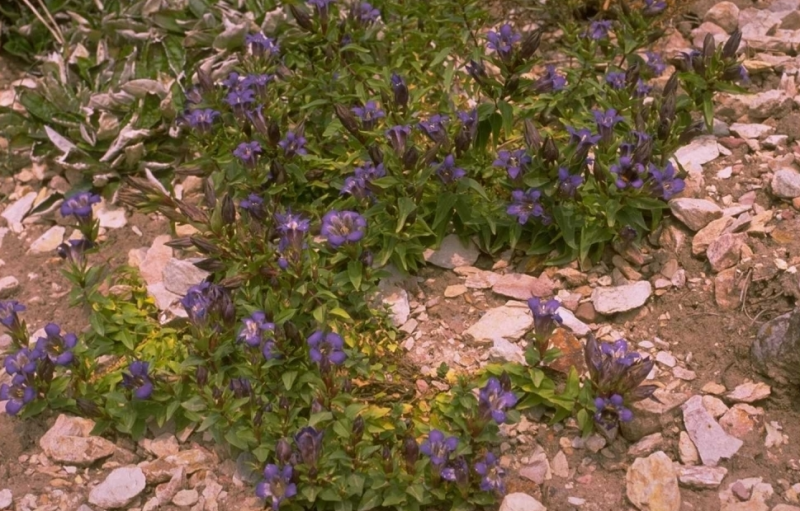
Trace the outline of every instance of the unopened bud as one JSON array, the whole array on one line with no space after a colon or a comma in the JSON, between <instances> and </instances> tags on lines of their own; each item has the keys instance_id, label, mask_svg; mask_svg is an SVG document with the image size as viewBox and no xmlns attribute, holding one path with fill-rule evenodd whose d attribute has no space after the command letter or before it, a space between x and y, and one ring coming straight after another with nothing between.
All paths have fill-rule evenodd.
<instances>
[{"instance_id":1,"label":"unopened bud","mask_svg":"<svg viewBox=\"0 0 800 511\"><path fill-rule=\"evenodd\" d=\"M529 118L524 121L524 139L526 144L528 148L531 152L536 151L541 147L542 141L541 136L534 124Z\"/></svg>"},{"instance_id":2,"label":"unopened bud","mask_svg":"<svg viewBox=\"0 0 800 511\"><path fill-rule=\"evenodd\" d=\"M362 416L359 415L353 422L352 430L352 434L355 442L359 442L363 435L365 427L365 422Z\"/></svg>"},{"instance_id":3,"label":"unopened bud","mask_svg":"<svg viewBox=\"0 0 800 511\"><path fill-rule=\"evenodd\" d=\"M298 25L305 30L311 32L313 31L313 25L311 21L310 17L305 11L298 7L294 5L290 5L290 11L292 15L295 19Z\"/></svg>"},{"instance_id":4,"label":"unopened bud","mask_svg":"<svg viewBox=\"0 0 800 511\"><path fill-rule=\"evenodd\" d=\"M231 224L235 222L236 218L236 213L234 204L232 199L229 194L226 193L223 198L222 203L222 209L221 213L222 219L225 224Z\"/></svg>"},{"instance_id":5,"label":"unopened bud","mask_svg":"<svg viewBox=\"0 0 800 511\"><path fill-rule=\"evenodd\" d=\"M199 387L204 387L208 380L208 369L204 366L198 366L196 370L196 382Z\"/></svg>"}]
</instances>

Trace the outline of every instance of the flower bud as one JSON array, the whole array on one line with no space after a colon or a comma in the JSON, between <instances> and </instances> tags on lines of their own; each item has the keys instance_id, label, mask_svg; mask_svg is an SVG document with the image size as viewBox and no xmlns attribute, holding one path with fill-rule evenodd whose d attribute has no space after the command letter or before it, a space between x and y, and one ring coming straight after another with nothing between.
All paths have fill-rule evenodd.
<instances>
[{"instance_id":1,"label":"flower bud","mask_svg":"<svg viewBox=\"0 0 800 511\"><path fill-rule=\"evenodd\" d=\"M362 416L359 415L353 422L352 431L352 435L355 442L359 442L363 436L364 431L365 427L365 422Z\"/></svg>"},{"instance_id":2,"label":"flower bud","mask_svg":"<svg viewBox=\"0 0 800 511\"><path fill-rule=\"evenodd\" d=\"M541 147L542 141L541 136L534 124L529 118L524 121L524 139L526 144L528 148L531 152L537 150Z\"/></svg>"},{"instance_id":3,"label":"flower bud","mask_svg":"<svg viewBox=\"0 0 800 511\"><path fill-rule=\"evenodd\" d=\"M290 406L290 402L286 396L281 396L279 399L278 403L279 407L280 408L284 410L288 410Z\"/></svg>"},{"instance_id":4,"label":"flower bud","mask_svg":"<svg viewBox=\"0 0 800 511\"><path fill-rule=\"evenodd\" d=\"M406 466L406 469L409 474L413 474L415 471L415 465L419 458L419 445L414 437L409 435L405 437L403 445L403 455Z\"/></svg>"},{"instance_id":5,"label":"flower bud","mask_svg":"<svg viewBox=\"0 0 800 511\"><path fill-rule=\"evenodd\" d=\"M383 154L381 150L378 145L374 144L369 148L368 152L373 163L377 166L383 163Z\"/></svg>"},{"instance_id":6,"label":"flower bud","mask_svg":"<svg viewBox=\"0 0 800 511\"><path fill-rule=\"evenodd\" d=\"M280 141L281 137L281 133L280 126L274 120L270 119L267 125L267 136L269 144L273 147L277 147L277 146Z\"/></svg>"},{"instance_id":7,"label":"flower bud","mask_svg":"<svg viewBox=\"0 0 800 511\"><path fill-rule=\"evenodd\" d=\"M541 149L541 156L546 162L551 163L556 162L559 158L559 152L557 147L555 143L549 135L545 140L543 145Z\"/></svg>"},{"instance_id":8,"label":"flower bud","mask_svg":"<svg viewBox=\"0 0 800 511\"><path fill-rule=\"evenodd\" d=\"M510 377L507 372L504 371L498 379L501 386L502 392L510 392L512 388L512 383Z\"/></svg>"},{"instance_id":9,"label":"flower bud","mask_svg":"<svg viewBox=\"0 0 800 511\"><path fill-rule=\"evenodd\" d=\"M673 95L677 92L678 82L678 73L676 70L670 77L664 87L663 94L665 96Z\"/></svg>"},{"instance_id":10,"label":"flower bud","mask_svg":"<svg viewBox=\"0 0 800 511\"><path fill-rule=\"evenodd\" d=\"M198 366L196 370L196 382L199 387L204 387L208 380L208 369L204 366Z\"/></svg>"},{"instance_id":11,"label":"flower bud","mask_svg":"<svg viewBox=\"0 0 800 511\"><path fill-rule=\"evenodd\" d=\"M384 463L384 473L388 474L392 473L394 468L392 457L392 453L391 449L388 445L384 445L382 449L382 456Z\"/></svg>"},{"instance_id":12,"label":"flower bud","mask_svg":"<svg viewBox=\"0 0 800 511\"><path fill-rule=\"evenodd\" d=\"M419 159L419 152L414 146L407 148L403 155L402 160L404 169L409 170L414 169Z\"/></svg>"},{"instance_id":13,"label":"flower bud","mask_svg":"<svg viewBox=\"0 0 800 511\"><path fill-rule=\"evenodd\" d=\"M342 392L347 394L351 393L353 389L353 385L351 380L347 377L342 384Z\"/></svg>"},{"instance_id":14,"label":"flower bud","mask_svg":"<svg viewBox=\"0 0 800 511\"><path fill-rule=\"evenodd\" d=\"M205 238L198 236L191 236L190 238L191 244L195 247L201 252L205 254L214 254L219 253L219 248L214 245L211 241Z\"/></svg>"},{"instance_id":15,"label":"flower bud","mask_svg":"<svg viewBox=\"0 0 800 511\"><path fill-rule=\"evenodd\" d=\"M276 459L279 463L283 465L287 464L290 460L292 455L292 448L290 444L285 439L281 439L277 442L276 449Z\"/></svg>"},{"instance_id":16,"label":"flower bud","mask_svg":"<svg viewBox=\"0 0 800 511\"><path fill-rule=\"evenodd\" d=\"M197 68L196 75L197 75L198 83L203 93L209 93L214 91L214 85L213 80L210 74L205 71L202 66Z\"/></svg>"},{"instance_id":17,"label":"flower bud","mask_svg":"<svg viewBox=\"0 0 800 511\"><path fill-rule=\"evenodd\" d=\"M631 87L635 86L639 79L640 75L640 67L638 63L634 63L628 67L625 76L625 81L627 86Z\"/></svg>"},{"instance_id":18,"label":"flower bud","mask_svg":"<svg viewBox=\"0 0 800 511\"><path fill-rule=\"evenodd\" d=\"M484 66L481 61L470 60L470 62L466 65L466 69L468 73L478 84L482 84L487 77L486 71Z\"/></svg>"},{"instance_id":19,"label":"flower bud","mask_svg":"<svg viewBox=\"0 0 800 511\"><path fill-rule=\"evenodd\" d=\"M229 194L226 193L223 198L222 203L222 209L221 214L223 222L228 225L234 223L236 219L236 213L234 204Z\"/></svg>"},{"instance_id":20,"label":"flower bud","mask_svg":"<svg viewBox=\"0 0 800 511\"><path fill-rule=\"evenodd\" d=\"M538 48L540 44L542 33L541 29L536 29L529 32L524 39L520 48L519 59L524 62L531 58Z\"/></svg>"},{"instance_id":21,"label":"flower bud","mask_svg":"<svg viewBox=\"0 0 800 511\"><path fill-rule=\"evenodd\" d=\"M215 208L217 200L216 193L213 182L210 178L203 179L204 202L208 208Z\"/></svg>"},{"instance_id":22,"label":"flower bud","mask_svg":"<svg viewBox=\"0 0 800 511\"><path fill-rule=\"evenodd\" d=\"M704 39L702 54L705 62L709 62L713 56L716 50L715 42L713 34L707 33Z\"/></svg>"},{"instance_id":23,"label":"flower bud","mask_svg":"<svg viewBox=\"0 0 800 511\"><path fill-rule=\"evenodd\" d=\"M311 407L311 414L315 414L320 413L325 411L324 407L319 400L316 399L312 402ZM327 357L323 357L323 361L327 359Z\"/></svg>"},{"instance_id":24,"label":"flower bud","mask_svg":"<svg viewBox=\"0 0 800 511\"><path fill-rule=\"evenodd\" d=\"M84 414L90 417L98 417L102 416L102 412L96 403L90 400L85 398L77 398L76 403L79 410Z\"/></svg>"},{"instance_id":25,"label":"flower bud","mask_svg":"<svg viewBox=\"0 0 800 511\"><path fill-rule=\"evenodd\" d=\"M357 137L359 136L359 126L357 121L350 109L342 105L338 104L335 107L335 113L344 127L352 134Z\"/></svg>"},{"instance_id":26,"label":"flower bud","mask_svg":"<svg viewBox=\"0 0 800 511\"><path fill-rule=\"evenodd\" d=\"M294 5L290 5L290 11L292 15L295 19L298 25L305 30L312 33L314 28L309 15L305 11L298 7Z\"/></svg>"},{"instance_id":27,"label":"flower bud","mask_svg":"<svg viewBox=\"0 0 800 511\"><path fill-rule=\"evenodd\" d=\"M722 54L721 53L722 58L727 60L735 58L737 52L741 41L742 35L741 31L737 28L731 35L723 47Z\"/></svg>"},{"instance_id":28,"label":"flower bud","mask_svg":"<svg viewBox=\"0 0 800 511\"><path fill-rule=\"evenodd\" d=\"M374 256L372 252L368 250L365 250L361 255L360 260L363 265L368 268L372 266L374 261Z\"/></svg>"},{"instance_id":29,"label":"flower bud","mask_svg":"<svg viewBox=\"0 0 800 511\"><path fill-rule=\"evenodd\" d=\"M393 92L395 105L402 108L405 108L409 100L409 93L408 88L404 80L400 75L393 73L390 80Z\"/></svg>"},{"instance_id":30,"label":"flower bud","mask_svg":"<svg viewBox=\"0 0 800 511\"><path fill-rule=\"evenodd\" d=\"M287 180L287 176L284 165L277 160L278 159L273 159L270 165L270 172L277 185L284 184Z\"/></svg>"}]
</instances>

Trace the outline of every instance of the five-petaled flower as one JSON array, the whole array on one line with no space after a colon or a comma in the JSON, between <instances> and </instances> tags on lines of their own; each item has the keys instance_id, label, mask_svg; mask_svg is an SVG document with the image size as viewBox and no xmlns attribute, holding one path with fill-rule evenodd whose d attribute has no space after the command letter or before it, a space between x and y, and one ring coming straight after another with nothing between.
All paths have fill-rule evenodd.
<instances>
[{"instance_id":1,"label":"five-petaled flower","mask_svg":"<svg viewBox=\"0 0 800 511\"><path fill-rule=\"evenodd\" d=\"M354 175L346 178L341 191L342 194L349 194L359 199L371 197L372 193L368 187L372 180L385 176L385 170L383 164L374 165L371 161L367 161L360 167L355 167Z\"/></svg>"},{"instance_id":2,"label":"five-petaled flower","mask_svg":"<svg viewBox=\"0 0 800 511\"><path fill-rule=\"evenodd\" d=\"M242 320L243 325L238 333L237 340L241 341L251 347L259 347L275 329L274 323L268 322L264 311L255 311L248 317Z\"/></svg>"},{"instance_id":3,"label":"five-petaled flower","mask_svg":"<svg viewBox=\"0 0 800 511\"><path fill-rule=\"evenodd\" d=\"M239 159L245 167L251 168L255 167L258 156L262 151L261 145L256 141L249 142L244 142L239 144L236 149L233 150L233 155Z\"/></svg>"},{"instance_id":4,"label":"five-petaled flower","mask_svg":"<svg viewBox=\"0 0 800 511\"><path fill-rule=\"evenodd\" d=\"M599 20L591 23L589 29L588 34L591 39L596 40L600 40L608 37L608 33L612 26L612 21L608 20Z\"/></svg>"},{"instance_id":5,"label":"five-petaled flower","mask_svg":"<svg viewBox=\"0 0 800 511\"><path fill-rule=\"evenodd\" d=\"M532 158L528 155L524 149L518 149L513 151L502 150L498 152L497 158L493 161L493 166L505 168L508 174L511 179L516 179L524 174L528 170L528 166L532 163Z\"/></svg>"},{"instance_id":6,"label":"five-petaled flower","mask_svg":"<svg viewBox=\"0 0 800 511\"><path fill-rule=\"evenodd\" d=\"M264 478L256 487L256 494L259 498L264 499L271 504L273 511L277 511L284 500L294 497L297 493L297 489L296 484L292 482L293 470L292 465L285 465L282 469L274 464L267 464L263 472Z\"/></svg>"},{"instance_id":7,"label":"five-petaled flower","mask_svg":"<svg viewBox=\"0 0 800 511\"><path fill-rule=\"evenodd\" d=\"M379 108L376 102L371 100L366 102L366 104L362 107L354 107L350 110L362 121L362 126L364 130L369 131L373 129L377 119L385 117L385 112Z\"/></svg>"},{"instance_id":8,"label":"five-petaled flower","mask_svg":"<svg viewBox=\"0 0 800 511\"><path fill-rule=\"evenodd\" d=\"M505 475L505 471L499 466L497 457L489 451L485 456L483 461L475 463L475 472L482 476L480 487L481 491L495 492L500 495L504 495L506 491L505 485L503 479Z\"/></svg>"},{"instance_id":9,"label":"five-petaled flower","mask_svg":"<svg viewBox=\"0 0 800 511\"><path fill-rule=\"evenodd\" d=\"M26 307L18 302L13 300L0 300L0 323L11 331L15 331L20 328L21 324L18 313L26 311Z\"/></svg>"},{"instance_id":10,"label":"five-petaled flower","mask_svg":"<svg viewBox=\"0 0 800 511\"><path fill-rule=\"evenodd\" d=\"M294 437L294 440L299 452L300 458L304 464L310 467L315 467L322 452L322 441L324 434L323 430L318 431L313 427L303 427Z\"/></svg>"},{"instance_id":11,"label":"five-petaled flower","mask_svg":"<svg viewBox=\"0 0 800 511\"><path fill-rule=\"evenodd\" d=\"M358 6L356 12L356 17L361 24L367 25L371 24L377 21L380 16L380 11L367 2L361 2Z\"/></svg>"},{"instance_id":12,"label":"five-petaled flower","mask_svg":"<svg viewBox=\"0 0 800 511\"><path fill-rule=\"evenodd\" d=\"M579 174L571 174L566 167L560 167L558 170L558 190L565 196L570 198L574 196L578 188L583 184L584 180L583 176Z\"/></svg>"},{"instance_id":13,"label":"five-petaled flower","mask_svg":"<svg viewBox=\"0 0 800 511\"><path fill-rule=\"evenodd\" d=\"M534 334L536 338L543 341L548 339L553 333L556 328L562 323L562 319L558 312L561 305L558 300L553 299L545 301L537 297L533 297L526 301L532 313L534 321Z\"/></svg>"},{"instance_id":14,"label":"five-petaled flower","mask_svg":"<svg viewBox=\"0 0 800 511\"><path fill-rule=\"evenodd\" d=\"M401 156L405 151L406 141L411 132L411 127L407 125L397 125L385 131L385 134L396 154Z\"/></svg>"},{"instance_id":15,"label":"five-petaled flower","mask_svg":"<svg viewBox=\"0 0 800 511\"><path fill-rule=\"evenodd\" d=\"M566 85L566 79L563 75L558 74L554 65L547 65L544 74L534 82L533 87L534 90L539 93L548 93L563 90Z\"/></svg>"},{"instance_id":16,"label":"five-petaled flower","mask_svg":"<svg viewBox=\"0 0 800 511\"><path fill-rule=\"evenodd\" d=\"M605 78L606 81L612 89L619 90L624 89L626 85L626 76L624 72L608 72Z\"/></svg>"},{"instance_id":17,"label":"five-petaled flower","mask_svg":"<svg viewBox=\"0 0 800 511\"><path fill-rule=\"evenodd\" d=\"M310 226L310 221L298 214L294 214L290 210L283 214L279 213L275 213L275 221L281 236L278 247L278 251L282 254L278 264L284 269L288 267L290 262L295 263L299 262L304 246L304 238Z\"/></svg>"},{"instance_id":18,"label":"five-petaled flower","mask_svg":"<svg viewBox=\"0 0 800 511\"><path fill-rule=\"evenodd\" d=\"M645 4L642 12L646 16L653 16L657 15L663 11L667 6L666 2L662 0L644 0Z\"/></svg>"},{"instance_id":19,"label":"five-petaled flower","mask_svg":"<svg viewBox=\"0 0 800 511\"><path fill-rule=\"evenodd\" d=\"M286 133L285 138L279 142L279 146L283 149L286 157L291 157L297 154L304 155L308 153L305 148L306 138L291 131Z\"/></svg>"},{"instance_id":20,"label":"five-petaled flower","mask_svg":"<svg viewBox=\"0 0 800 511\"><path fill-rule=\"evenodd\" d=\"M133 391L134 398L142 400L147 399L152 395L154 386L149 375L149 362L136 360L129 365L128 372L122 374L122 380L121 384L126 388Z\"/></svg>"},{"instance_id":21,"label":"five-petaled flower","mask_svg":"<svg viewBox=\"0 0 800 511\"><path fill-rule=\"evenodd\" d=\"M647 62L648 67L656 77L661 76L667 67L660 54L653 52L650 51L646 52Z\"/></svg>"},{"instance_id":22,"label":"five-petaled flower","mask_svg":"<svg viewBox=\"0 0 800 511\"><path fill-rule=\"evenodd\" d=\"M437 174L444 184L451 184L456 182L461 179L466 175L466 171L462 168L456 167L455 158L451 153L445 157L443 162L434 164Z\"/></svg>"},{"instance_id":23,"label":"five-petaled flower","mask_svg":"<svg viewBox=\"0 0 800 511\"><path fill-rule=\"evenodd\" d=\"M262 32L252 34L248 34L245 40L247 45L248 44L253 55L257 57L276 55L280 50L279 44L273 39L264 35Z\"/></svg>"},{"instance_id":24,"label":"five-petaled flower","mask_svg":"<svg viewBox=\"0 0 800 511\"><path fill-rule=\"evenodd\" d=\"M37 349L31 350L28 348L23 348L13 354L6 356L4 360L4 368L9 375L20 374L25 375L35 373L37 366L37 361L43 357L42 352Z\"/></svg>"},{"instance_id":25,"label":"five-petaled flower","mask_svg":"<svg viewBox=\"0 0 800 511\"><path fill-rule=\"evenodd\" d=\"M570 135L570 143L577 145L579 150L592 147L600 141L601 135L592 133L592 131L587 128L576 129L568 125L566 128Z\"/></svg>"},{"instance_id":26,"label":"five-petaled flower","mask_svg":"<svg viewBox=\"0 0 800 511\"><path fill-rule=\"evenodd\" d=\"M420 452L429 457L433 465L440 468L446 464L450 456L457 448L459 443L458 438L452 436L445 438L445 434L436 428L430 431L428 439L420 445Z\"/></svg>"},{"instance_id":27,"label":"five-petaled flower","mask_svg":"<svg viewBox=\"0 0 800 511\"><path fill-rule=\"evenodd\" d=\"M421 131L435 143L443 143L447 138L445 127L445 123L448 121L448 117L436 114L425 120L421 120L417 125Z\"/></svg>"},{"instance_id":28,"label":"five-petaled flower","mask_svg":"<svg viewBox=\"0 0 800 511\"><path fill-rule=\"evenodd\" d=\"M642 164L634 162L632 156L621 156L618 163L611 165L610 171L615 177L615 184L618 189L623 189L629 186L636 189L640 188L644 185L643 177L645 173L645 168Z\"/></svg>"},{"instance_id":29,"label":"five-petaled flower","mask_svg":"<svg viewBox=\"0 0 800 511\"><path fill-rule=\"evenodd\" d=\"M514 45L521 40L521 35L515 32L510 24L503 24L497 32L493 31L490 31L487 36L488 41L487 45L489 49L494 50L501 58L506 59L510 57L512 53Z\"/></svg>"},{"instance_id":30,"label":"five-petaled flower","mask_svg":"<svg viewBox=\"0 0 800 511\"><path fill-rule=\"evenodd\" d=\"M213 109L208 108L206 109L198 109L192 110L185 115L184 118L185 122L192 128L196 130L200 133L207 133L211 131L214 121L220 116L219 112Z\"/></svg>"},{"instance_id":31,"label":"five-petaled flower","mask_svg":"<svg viewBox=\"0 0 800 511\"><path fill-rule=\"evenodd\" d=\"M593 115L600 135L600 140L605 143L611 142L613 134L613 128L620 122L624 120L623 116L619 115L616 109L611 108L605 111L597 110L592 110Z\"/></svg>"},{"instance_id":32,"label":"five-petaled flower","mask_svg":"<svg viewBox=\"0 0 800 511\"><path fill-rule=\"evenodd\" d=\"M77 344L77 338L75 334L69 333L62 336L61 329L57 324L49 323L44 327L46 337L38 337L35 349L48 358L54 365L61 366L66 366L71 364L74 358L73 350Z\"/></svg>"},{"instance_id":33,"label":"five-petaled flower","mask_svg":"<svg viewBox=\"0 0 800 511\"><path fill-rule=\"evenodd\" d=\"M275 77L269 74L249 74L242 80L241 85L242 88L252 88L257 95L262 96L266 93L267 84Z\"/></svg>"},{"instance_id":34,"label":"five-petaled flower","mask_svg":"<svg viewBox=\"0 0 800 511\"><path fill-rule=\"evenodd\" d=\"M666 201L670 200L673 196L683 191L685 187L684 180L676 177L676 170L672 162L668 162L663 170L659 170L653 163L649 164L649 171L652 178L652 190L655 195Z\"/></svg>"},{"instance_id":35,"label":"five-petaled flower","mask_svg":"<svg viewBox=\"0 0 800 511\"><path fill-rule=\"evenodd\" d=\"M18 414L23 407L28 403L34 400L36 396L36 390L30 383L26 377L21 374L16 374L12 379L11 384L5 384L0 385L0 401L7 400L5 409L8 414L12 416Z\"/></svg>"},{"instance_id":36,"label":"five-petaled flower","mask_svg":"<svg viewBox=\"0 0 800 511\"><path fill-rule=\"evenodd\" d=\"M308 337L307 341L309 348L309 355L311 360L316 363L322 368L328 368L332 365L341 365L346 360L346 354L343 350L344 346L344 342L342 338L339 334L332 332L326 334L322 331L318 330Z\"/></svg>"},{"instance_id":37,"label":"five-petaled flower","mask_svg":"<svg viewBox=\"0 0 800 511\"><path fill-rule=\"evenodd\" d=\"M264 218L264 199L255 193L250 193L246 199L242 199L239 204L240 209L251 215L255 218L260 220Z\"/></svg>"},{"instance_id":38,"label":"five-petaled flower","mask_svg":"<svg viewBox=\"0 0 800 511\"><path fill-rule=\"evenodd\" d=\"M519 224L523 225L528 222L531 217L535 218L539 218L546 222L546 216L543 208L539 201L541 197L541 192L536 189L530 189L526 191L520 190L512 190L512 202L507 209L507 214L517 217Z\"/></svg>"},{"instance_id":39,"label":"five-petaled flower","mask_svg":"<svg viewBox=\"0 0 800 511\"><path fill-rule=\"evenodd\" d=\"M235 320L235 311L229 290L219 285L206 282L201 283L190 287L186 294L180 302L186 311L191 322L197 325L204 325L212 320L220 320L229 324ZM220 325L212 325L217 329Z\"/></svg>"},{"instance_id":40,"label":"five-petaled flower","mask_svg":"<svg viewBox=\"0 0 800 511\"><path fill-rule=\"evenodd\" d=\"M326 238L328 242L334 249L346 243L354 243L362 239L365 233L366 225L366 220L359 213L352 211L340 211L332 210L324 215L320 232L322 236Z\"/></svg>"},{"instance_id":41,"label":"five-petaled flower","mask_svg":"<svg viewBox=\"0 0 800 511\"><path fill-rule=\"evenodd\" d=\"M504 391L499 380L494 377L490 377L484 387L479 390L479 416L484 420L492 419L499 424L503 424L506 419L506 409L515 406L517 402L517 398L511 391Z\"/></svg>"},{"instance_id":42,"label":"five-petaled flower","mask_svg":"<svg viewBox=\"0 0 800 511\"><path fill-rule=\"evenodd\" d=\"M245 89L241 90L234 90L228 93L224 101L231 107L235 114L242 116L244 116L248 107L255 101L254 91L250 89Z\"/></svg>"},{"instance_id":43,"label":"five-petaled flower","mask_svg":"<svg viewBox=\"0 0 800 511\"><path fill-rule=\"evenodd\" d=\"M88 222L92 220L92 205L101 202L100 196L87 191L81 191L65 199L60 208L61 216L66 217L72 215L81 223Z\"/></svg>"},{"instance_id":44,"label":"five-petaled flower","mask_svg":"<svg viewBox=\"0 0 800 511\"><path fill-rule=\"evenodd\" d=\"M633 415L632 411L624 406L624 400L622 396L618 394L612 394L609 398L597 397L594 402L597 411L593 417L596 423L607 430L611 430L616 426L618 422L629 422L633 419Z\"/></svg>"}]
</instances>

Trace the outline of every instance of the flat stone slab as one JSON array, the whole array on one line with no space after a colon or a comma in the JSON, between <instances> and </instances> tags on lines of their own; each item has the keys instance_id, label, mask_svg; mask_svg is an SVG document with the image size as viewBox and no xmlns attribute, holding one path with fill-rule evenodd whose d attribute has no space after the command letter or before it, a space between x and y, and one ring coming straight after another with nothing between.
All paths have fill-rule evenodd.
<instances>
[{"instance_id":1,"label":"flat stone slab","mask_svg":"<svg viewBox=\"0 0 800 511\"><path fill-rule=\"evenodd\" d=\"M693 396L683 406L683 415L684 423L687 433L697 449L703 464L707 466L716 466L721 459L728 459L736 454L743 444L741 440L730 435L725 432L703 405L701 396Z\"/></svg>"},{"instance_id":2,"label":"flat stone slab","mask_svg":"<svg viewBox=\"0 0 800 511\"><path fill-rule=\"evenodd\" d=\"M596 311L602 314L612 314L632 310L640 307L646 303L652 293L652 287L649 281L641 281L635 283L612 287L601 287L595 288L592 294L592 302Z\"/></svg>"}]
</instances>

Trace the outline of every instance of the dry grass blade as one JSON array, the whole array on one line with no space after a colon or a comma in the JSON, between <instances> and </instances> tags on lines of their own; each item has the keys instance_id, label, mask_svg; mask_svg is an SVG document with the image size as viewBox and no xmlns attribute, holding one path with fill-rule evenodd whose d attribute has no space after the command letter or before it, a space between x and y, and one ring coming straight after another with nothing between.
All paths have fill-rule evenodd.
<instances>
[{"instance_id":1,"label":"dry grass blade","mask_svg":"<svg viewBox=\"0 0 800 511\"><path fill-rule=\"evenodd\" d=\"M35 6L31 4L29 0L22 0L24 4L28 7L37 19L48 29L59 44L63 46L64 42L63 37L57 24L53 20L53 27L48 22L38 11ZM54 20L53 19L48 10L43 6L46 13L49 19Z\"/></svg>"}]
</instances>

